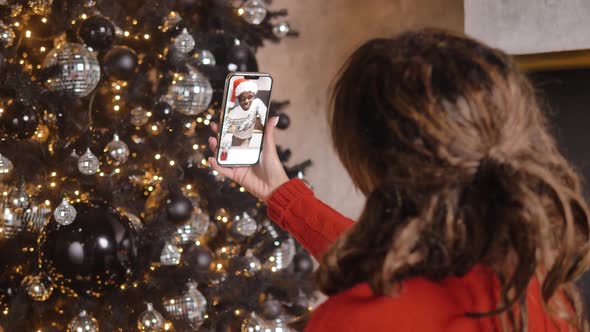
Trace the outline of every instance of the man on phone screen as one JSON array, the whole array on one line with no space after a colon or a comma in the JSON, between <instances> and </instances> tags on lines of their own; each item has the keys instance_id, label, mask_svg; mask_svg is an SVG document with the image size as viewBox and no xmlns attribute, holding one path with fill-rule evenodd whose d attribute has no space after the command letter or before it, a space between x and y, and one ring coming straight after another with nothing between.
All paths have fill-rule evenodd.
<instances>
[{"instance_id":1,"label":"man on phone screen","mask_svg":"<svg viewBox=\"0 0 590 332\"><path fill-rule=\"evenodd\" d=\"M225 117L223 125L223 132L228 133L233 133L232 137L231 146L248 147L252 137L257 117L264 124L267 110L267 106L258 98L255 97L258 91L258 87L255 81L240 78L234 81L234 92L232 98L235 106L229 110Z\"/></svg>"}]
</instances>

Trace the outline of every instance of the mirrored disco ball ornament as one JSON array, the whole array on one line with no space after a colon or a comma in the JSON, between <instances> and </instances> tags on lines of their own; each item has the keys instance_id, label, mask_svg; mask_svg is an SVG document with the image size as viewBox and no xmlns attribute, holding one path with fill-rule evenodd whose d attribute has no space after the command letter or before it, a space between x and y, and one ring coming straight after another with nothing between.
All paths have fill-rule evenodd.
<instances>
[{"instance_id":1,"label":"mirrored disco ball ornament","mask_svg":"<svg viewBox=\"0 0 590 332\"><path fill-rule=\"evenodd\" d=\"M289 238L281 242L279 246L275 249L271 255L264 264L265 268L273 272L285 269L291 264L295 255L295 244L293 239L289 237Z\"/></svg>"},{"instance_id":2,"label":"mirrored disco ball ornament","mask_svg":"<svg viewBox=\"0 0 590 332\"><path fill-rule=\"evenodd\" d=\"M245 256L241 258L239 263L240 267L238 271L235 272L238 274L242 274L247 277L250 277L254 275L262 269L262 266L260 261L257 257L253 255L252 251L249 248L246 252Z\"/></svg>"},{"instance_id":3,"label":"mirrored disco ball ornament","mask_svg":"<svg viewBox=\"0 0 590 332\"><path fill-rule=\"evenodd\" d=\"M96 4L96 0L83 0L83 6L86 8L93 8Z\"/></svg>"},{"instance_id":4,"label":"mirrored disco ball ornament","mask_svg":"<svg viewBox=\"0 0 590 332\"><path fill-rule=\"evenodd\" d=\"M188 243L195 240L206 233L210 223L210 218L208 214L200 209L201 208L196 207L193 213L188 222L178 227L176 232L174 235L174 243L180 245Z\"/></svg>"},{"instance_id":5,"label":"mirrored disco ball ornament","mask_svg":"<svg viewBox=\"0 0 590 332\"><path fill-rule=\"evenodd\" d=\"M79 157L78 162L78 170L83 174L88 175L92 175L96 173L99 169L99 161L97 157L93 154L88 147L86 151L82 156Z\"/></svg>"},{"instance_id":6,"label":"mirrored disco ball ornament","mask_svg":"<svg viewBox=\"0 0 590 332\"><path fill-rule=\"evenodd\" d=\"M7 158L1 154L0 155L0 179L7 176L8 175L14 170L14 166L12 162Z\"/></svg>"},{"instance_id":7,"label":"mirrored disco ball ornament","mask_svg":"<svg viewBox=\"0 0 590 332\"><path fill-rule=\"evenodd\" d=\"M13 45L16 36L12 28L11 27L0 20L0 46L7 48Z\"/></svg>"},{"instance_id":8,"label":"mirrored disco ball ornament","mask_svg":"<svg viewBox=\"0 0 590 332\"><path fill-rule=\"evenodd\" d=\"M53 215L56 222L62 225L68 225L72 223L75 219L77 214L75 209L73 205L71 204L64 198L60 204L55 208Z\"/></svg>"},{"instance_id":9,"label":"mirrored disco ball ornament","mask_svg":"<svg viewBox=\"0 0 590 332\"><path fill-rule=\"evenodd\" d=\"M43 280L41 276L37 275L29 275L23 279L22 283L27 293L31 299L38 302L45 301L50 297L53 291L53 287L45 280Z\"/></svg>"},{"instance_id":10,"label":"mirrored disco ball ornament","mask_svg":"<svg viewBox=\"0 0 590 332\"><path fill-rule=\"evenodd\" d=\"M162 250L160 256L160 263L163 265L168 266L172 266L177 265L180 263L181 253L178 247L168 242L166 242L163 249Z\"/></svg>"},{"instance_id":11,"label":"mirrored disco ball ornament","mask_svg":"<svg viewBox=\"0 0 590 332\"><path fill-rule=\"evenodd\" d=\"M188 31L185 27L182 31L178 36L174 38L173 43L174 47L179 51L184 54L188 53L194 49L195 45L195 41L193 37Z\"/></svg>"},{"instance_id":12,"label":"mirrored disco ball ornament","mask_svg":"<svg viewBox=\"0 0 590 332\"><path fill-rule=\"evenodd\" d=\"M117 164L121 164L126 162L128 158L130 153L129 149L127 145L124 141L120 140L118 135L115 134L113 140L107 144L105 148L105 152L106 152L109 158Z\"/></svg>"},{"instance_id":13,"label":"mirrored disco ball ornament","mask_svg":"<svg viewBox=\"0 0 590 332\"><path fill-rule=\"evenodd\" d=\"M288 23L286 22L279 22L281 23L277 23L273 28L273 34L278 37L281 38L286 37L290 30L290 27Z\"/></svg>"},{"instance_id":14,"label":"mirrored disco ball ornament","mask_svg":"<svg viewBox=\"0 0 590 332\"><path fill-rule=\"evenodd\" d=\"M264 320L253 312L250 316L244 319L241 326L241 332L264 332L266 327L265 324Z\"/></svg>"},{"instance_id":15,"label":"mirrored disco ball ornament","mask_svg":"<svg viewBox=\"0 0 590 332\"><path fill-rule=\"evenodd\" d=\"M137 106L130 111L130 120L131 124L137 127L139 127L145 125L148 121L150 117L150 116L146 110L142 107L141 106Z\"/></svg>"},{"instance_id":16,"label":"mirrored disco ball ornament","mask_svg":"<svg viewBox=\"0 0 590 332\"><path fill-rule=\"evenodd\" d=\"M263 332L296 332L296 330L288 326L287 322L284 317L279 317L269 322L267 322L265 331Z\"/></svg>"},{"instance_id":17,"label":"mirrored disco ball ornament","mask_svg":"<svg viewBox=\"0 0 590 332\"><path fill-rule=\"evenodd\" d=\"M82 310L79 315L71 320L67 328L67 332L98 332L99 328L97 320L93 317L89 315L86 311Z\"/></svg>"},{"instance_id":18,"label":"mirrored disco ball ornament","mask_svg":"<svg viewBox=\"0 0 590 332\"><path fill-rule=\"evenodd\" d=\"M196 115L206 110L211 102L213 91L211 84L207 77L206 77L195 69L191 68L187 74L179 73L175 74L172 83L169 88L168 93L172 100L176 110L186 115Z\"/></svg>"},{"instance_id":19,"label":"mirrored disco ball ornament","mask_svg":"<svg viewBox=\"0 0 590 332\"><path fill-rule=\"evenodd\" d=\"M13 208L7 201L0 203L0 240L5 239L10 239L19 233L24 231L31 232L35 234L39 233L45 226L48 222L51 214L51 210L41 206L32 206L26 209Z\"/></svg>"},{"instance_id":20,"label":"mirrored disco ball ornament","mask_svg":"<svg viewBox=\"0 0 590 332\"><path fill-rule=\"evenodd\" d=\"M100 69L100 65L96 57L85 45L78 43L64 43L57 46L49 52L43 62L43 68L47 68L55 66L59 69L59 73L46 81L46 85L50 90L64 92L79 97L85 97L93 91L99 82L101 73Z\"/></svg>"},{"instance_id":21,"label":"mirrored disco ball ornament","mask_svg":"<svg viewBox=\"0 0 590 332\"><path fill-rule=\"evenodd\" d=\"M18 209L23 209L29 206L30 196L26 191L23 184L17 188L14 189L8 196L8 200L12 207Z\"/></svg>"},{"instance_id":22,"label":"mirrored disco ball ornament","mask_svg":"<svg viewBox=\"0 0 590 332\"><path fill-rule=\"evenodd\" d=\"M190 324L195 329L199 327L204 320L204 316L206 313L207 302L204 296L197 288L197 282L189 282L187 285L188 290L184 293L182 295L164 299L163 306L168 314L175 319L184 321Z\"/></svg>"},{"instance_id":23,"label":"mirrored disco ball ornament","mask_svg":"<svg viewBox=\"0 0 590 332\"><path fill-rule=\"evenodd\" d=\"M140 314L137 323L139 332L161 332L164 324L164 319L162 315L157 311L153 307L152 303L147 303L147 309Z\"/></svg>"},{"instance_id":24,"label":"mirrored disco ball ornament","mask_svg":"<svg viewBox=\"0 0 590 332\"><path fill-rule=\"evenodd\" d=\"M197 61L200 65L211 66L215 66L216 64L216 60L212 52L209 51L204 49L197 52L193 54L193 58L197 60Z\"/></svg>"},{"instance_id":25,"label":"mirrored disco ball ornament","mask_svg":"<svg viewBox=\"0 0 590 332\"><path fill-rule=\"evenodd\" d=\"M248 0L242 5L240 9L238 9L238 13L242 16L244 20L251 24L258 25L263 21L267 14L267 9L265 5L262 0Z\"/></svg>"},{"instance_id":26,"label":"mirrored disco ball ornament","mask_svg":"<svg viewBox=\"0 0 590 332\"><path fill-rule=\"evenodd\" d=\"M40 15L46 15L50 13L53 0L29 0L28 3L29 6L35 14Z\"/></svg>"},{"instance_id":27,"label":"mirrored disco ball ornament","mask_svg":"<svg viewBox=\"0 0 590 332\"><path fill-rule=\"evenodd\" d=\"M236 216L234 221L232 225L232 232L246 237L250 237L256 233L258 226L256 220L250 216L246 211L240 216Z\"/></svg>"}]
</instances>

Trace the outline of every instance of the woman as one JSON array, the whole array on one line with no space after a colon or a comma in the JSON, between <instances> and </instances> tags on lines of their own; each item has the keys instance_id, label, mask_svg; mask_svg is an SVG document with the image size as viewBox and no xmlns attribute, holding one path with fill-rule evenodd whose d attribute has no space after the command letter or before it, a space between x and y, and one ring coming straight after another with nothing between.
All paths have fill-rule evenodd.
<instances>
[{"instance_id":1,"label":"woman","mask_svg":"<svg viewBox=\"0 0 590 332\"><path fill-rule=\"evenodd\" d=\"M267 126L267 137L260 164L250 168L223 168L210 159L213 168L236 181L268 204L269 217L286 229L321 262L317 275L319 287L331 297L314 312L307 331L588 331L580 299L572 283L588 267L588 208L582 197L580 181L570 165L559 152L538 106L531 85L506 54L468 38L437 30L427 29L403 34L392 39L374 39L361 46L350 58L339 75L334 88L330 116L333 141L339 156L355 184L368 198L359 222L354 223L318 201L300 180L288 180L276 155L272 125ZM209 143L213 149L218 142L212 137Z\"/></svg>"}]
</instances>

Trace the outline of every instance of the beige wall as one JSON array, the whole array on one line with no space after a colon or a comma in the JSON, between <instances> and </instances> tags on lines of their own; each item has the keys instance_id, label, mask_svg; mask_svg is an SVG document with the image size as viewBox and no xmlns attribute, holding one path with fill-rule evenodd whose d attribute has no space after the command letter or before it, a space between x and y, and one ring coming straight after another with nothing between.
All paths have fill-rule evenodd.
<instances>
[{"instance_id":1,"label":"beige wall","mask_svg":"<svg viewBox=\"0 0 590 332\"><path fill-rule=\"evenodd\" d=\"M258 57L261 70L269 72L275 77L273 96L276 100L289 99L292 104L287 111L292 121L289 130L278 133L278 143L291 148L293 152L292 163L310 158L316 163L307 173L307 178L314 187L318 197L347 216L356 218L364 205L364 197L355 191L346 173L333 151L328 134L325 115L328 87L335 74L348 55L366 39L381 36L389 36L408 28L427 26L441 27L457 31L463 31L463 0L278 0L274 0L272 8L287 8L289 12L288 21L301 32L299 39L288 39L277 45L270 44L260 50Z\"/></svg>"}]
</instances>

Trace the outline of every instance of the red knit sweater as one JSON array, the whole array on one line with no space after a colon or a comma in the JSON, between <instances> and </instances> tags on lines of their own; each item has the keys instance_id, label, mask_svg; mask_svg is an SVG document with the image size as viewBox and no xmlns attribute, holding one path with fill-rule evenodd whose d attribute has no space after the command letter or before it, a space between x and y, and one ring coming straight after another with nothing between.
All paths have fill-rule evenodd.
<instances>
[{"instance_id":1,"label":"red knit sweater","mask_svg":"<svg viewBox=\"0 0 590 332\"><path fill-rule=\"evenodd\" d=\"M427 331L502 331L499 319L492 317L476 319L465 317L464 312L485 312L494 309L498 299L499 285L493 273L483 265L478 265L463 277L450 277L437 282L418 277L408 278L402 283L401 294L394 297L377 296L373 294L367 283L362 283L331 297L314 311L306 332L336 331L340 332L355 331ZM354 223L315 198L312 191L300 180L291 180L276 190L268 201L268 213L270 218L293 235L315 258L319 259L337 237ZM543 310L538 282L534 279L529 285L527 296L528 331L574 331L562 322L554 322Z\"/></svg>"}]
</instances>

